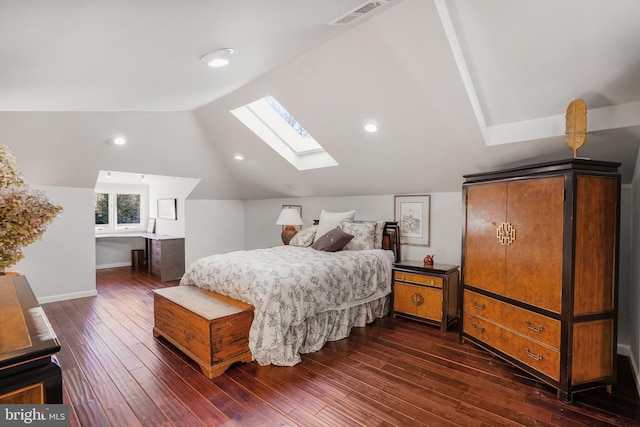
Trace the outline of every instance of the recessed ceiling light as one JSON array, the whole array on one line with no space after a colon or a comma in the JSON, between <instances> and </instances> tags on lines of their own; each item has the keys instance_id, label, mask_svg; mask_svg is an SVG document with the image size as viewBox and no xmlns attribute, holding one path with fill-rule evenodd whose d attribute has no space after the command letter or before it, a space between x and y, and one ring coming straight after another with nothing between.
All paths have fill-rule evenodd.
<instances>
[{"instance_id":1,"label":"recessed ceiling light","mask_svg":"<svg viewBox=\"0 0 640 427\"><path fill-rule=\"evenodd\" d=\"M234 155L234 159L239 160L244 160L245 157L244 156L242 153L237 153Z\"/></svg>"},{"instance_id":2,"label":"recessed ceiling light","mask_svg":"<svg viewBox=\"0 0 640 427\"><path fill-rule=\"evenodd\" d=\"M377 132L380 127L379 123L376 120L369 118L366 119L361 122L364 129L364 130L370 133L374 133Z\"/></svg>"},{"instance_id":3,"label":"recessed ceiling light","mask_svg":"<svg viewBox=\"0 0 640 427\"><path fill-rule=\"evenodd\" d=\"M116 145L122 145L126 144L126 138L125 138L121 136L118 136L113 138L113 143Z\"/></svg>"},{"instance_id":4,"label":"recessed ceiling light","mask_svg":"<svg viewBox=\"0 0 640 427\"><path fill-rule=\"evenodd\" d=\"M225 66L229 64L231 55L234 51L234 50L230 48L222 48L206 54L201 57L200 60L206 63L210 67L220 67Z\"/></svg>"}]
</instances>

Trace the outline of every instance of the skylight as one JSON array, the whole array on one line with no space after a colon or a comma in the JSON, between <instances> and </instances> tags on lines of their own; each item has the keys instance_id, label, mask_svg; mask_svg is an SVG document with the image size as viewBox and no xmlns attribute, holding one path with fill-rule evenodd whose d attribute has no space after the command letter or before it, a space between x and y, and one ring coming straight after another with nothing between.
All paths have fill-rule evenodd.
<instances>
[{"instance_id":1,"label":"skylight","mask_svg":"<svg viewBox=\"0 0 640 427\"><path fill-rule=\"evenodd\" d=\"M339 165L294 117L286 109L277 99L271 95L230 111L237 118L280 155L299 170L306 170Z\"/></svg>"}]
</instances>

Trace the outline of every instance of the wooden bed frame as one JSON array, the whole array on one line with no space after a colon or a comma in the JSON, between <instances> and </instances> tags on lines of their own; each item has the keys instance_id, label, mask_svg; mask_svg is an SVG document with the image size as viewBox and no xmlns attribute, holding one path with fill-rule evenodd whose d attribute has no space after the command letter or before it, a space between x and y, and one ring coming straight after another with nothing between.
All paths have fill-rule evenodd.
<instances>
[{"instance_id":1,"label":"wooden bed frame","mask_svg":"<svg viewBox=\"0 0 640 427\"><path fill-rule=\"evenodd\" d=\"M222 374L235 362L252 362L252 355L249 349L249 332L253 318L253 306L211 291L191 286L175 286L154 290L154 322L153 333L155 337L163 337L198 364L205 376L211 379ZM383 234L383 248L394 251L394 260L400 260L400 250L399 231L397 223L386 222Z\"/></svg>"}]
</instances>

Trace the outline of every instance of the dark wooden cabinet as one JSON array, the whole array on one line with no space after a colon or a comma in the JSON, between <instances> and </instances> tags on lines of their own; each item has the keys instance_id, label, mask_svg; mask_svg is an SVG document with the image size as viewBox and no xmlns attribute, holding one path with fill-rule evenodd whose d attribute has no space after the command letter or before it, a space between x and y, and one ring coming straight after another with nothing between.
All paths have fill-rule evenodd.
<instances>
[{"instance_id":1,"label":"dark wooden cabinet","mask_svg":"<svg viewBox=\"0 0 640 427\"><path fill-rule=\"evenodd\" d=\"M0 405L9 404L62 404L62 381L61 370L54 355L60 351L60 344L44 312L38 303L25 277L20 275L0 277Z\"/></svg>"},{"instance_id":2,"label":"dark wooden cabinet","mask_svg":"<svg viewBox=\"0 0 640 427\"><path fill-rule=\"evenodd\" d=\"M463 192L465 211L463 236L462 280L463 286L461 339L473 342L516 365L557 389L559 398L569 402L574 392L598 386L611 386L616 380L617 301L620 182L617 163L572 159L489 173L464 176Z\"/></svg>"},{"instance_id":3,"label":"dark wooden cabinet","mask_svg":"<svg viewBox=\"0 0 640 427\"><path fill-rule=\"evenodd\" d=\"M174 237L157 237L149 239L149 246L148 250L149 256L149 273L162 281L168 281L179 280L185 272L185 253L184 238Z\"/></svg>"},{"instance_id":4,"label":"dark wooden cabinet","mask_svg":"<svg viewBox=\"0 0 640 427\"><path fill-rule=\"evenodd\" d=\"M432 267L425 267L422 262L412 261L403 261L394 264L393 271L393 315L412 319L439 326L442 331L447 331L449 326L458 320L458 301L459 267L454 265L436 264Z\"/></svg>"}]
</instances>

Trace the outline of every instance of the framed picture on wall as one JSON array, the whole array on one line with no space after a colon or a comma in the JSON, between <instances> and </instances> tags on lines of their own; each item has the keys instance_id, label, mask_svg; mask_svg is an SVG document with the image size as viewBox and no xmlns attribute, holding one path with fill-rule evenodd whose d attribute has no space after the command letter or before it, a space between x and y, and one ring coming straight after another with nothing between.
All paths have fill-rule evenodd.
<instances>
[{"instance_id":1,"label":"framed picture on wall","mask_svg":"<svg viewBox=\"0 0 640 427\"><path fill-rule=\"evenodd\" d=\"M154 218L149 218L148 221L146 231L148 233L155 233L155 223L156 219Z\"/></svg>"},{"instance_id":2,"label":"framed picture on wall","mask_svg":"<svg viewBox=\"0 0 640 427\"><path fill-rule=\"evenodd\" d=\"M177 208L177 199L158 199L157 204L158 219L165 219L176 220L177 218L176 214Z\"/></svg>"},{"instance_id":3,"label":"framed picture on wall","mask_svg":"<svg viewBox=\"0 0 640 427\"><path fill-rule=\"evenodd\" d=\"M400 240L401 244L417 246L430 246L430 195L403 195L401 196L394 196L395 212L395 221L398 222L400 230Z\"/></svg>"}]
</instances>

